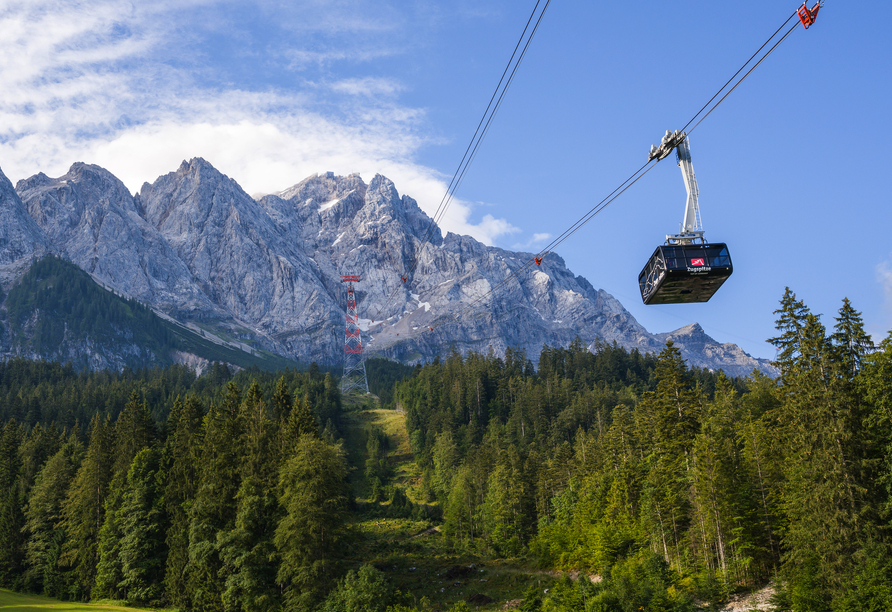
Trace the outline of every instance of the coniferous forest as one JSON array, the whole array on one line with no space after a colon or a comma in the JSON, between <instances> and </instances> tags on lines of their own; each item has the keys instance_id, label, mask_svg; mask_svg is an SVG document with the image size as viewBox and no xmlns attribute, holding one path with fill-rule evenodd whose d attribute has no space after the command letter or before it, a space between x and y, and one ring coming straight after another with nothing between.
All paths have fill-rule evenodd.
<instances>
[{"instance_id":1,"label":"coniferous forest","mask_svg":"<svg viewBox=\"0 0 892 612\"><path fill-rule=\"evenodd\" d=\"M777 380L755 373L744 380L688 368L671 342L656 356L602 344L591 353L578 341L567 348L544 348L536 368L523 352L508 351L505 357L454 354L415 369L377 362L368 371L382 406L403 417L418 477L397 484L383 431L370 430L360 466L345 425L349 413L364 410L367 399L341 398L335 378L313 367L303 372L232 371L219 364L199 378L184 367L117 373L78 373L69 366L15 360L0 365L0 586L65 599L108 599L195 611L386 611L470 610L467 601L433 601L396 588L395 567L383 567L375 554L362 559L357 516L376 506L423 519L440 533L442 549L484 561L508 559L519 567L557 577L549 589L530 588L516 608L522 611L663 612L716 607L733 593L774 584L774 609L800 612L892 610L892 334L875 348L847 299L828 328L788 289L777 311Z\"/></svg>"}]
</instances>

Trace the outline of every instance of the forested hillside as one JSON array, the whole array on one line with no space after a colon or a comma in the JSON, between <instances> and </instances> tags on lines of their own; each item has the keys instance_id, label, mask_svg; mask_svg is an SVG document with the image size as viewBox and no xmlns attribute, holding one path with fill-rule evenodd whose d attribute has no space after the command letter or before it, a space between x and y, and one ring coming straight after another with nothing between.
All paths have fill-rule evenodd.
<instances>
[{"instance_id":1,"label":"forested hillside","mask_svg":"<svg viewBox=\"0 0 892 612\"><path fill-rule=\"evenodd\" d=\"M0 438L0 586L67 599L112 599L191 610L425 611L470 609L463 598L487 610L502 609L512 584L529 584L520 611L687 611L725 601L732 592L775 582L777 609L798 611L892 610L889 515L892 500L892 335L874 352L857 313L846 300L830 331L788 290L778 311L778 381L757 374L743 380L687 367L672 344L653 357L602 344L591 354L579 344L542 351L537 372L523 352L509 351L505 358L457 353L412 371L378 361L369 371L378 381L395 381L393 408L402 411L414 460L408 477L397 478L383 429L356 430L372 400L351 400L351 428L334 378L313 368L306 372L232 372L219 365L198 379L183 367L138 372L83 374L52 364L16 361L0 366L0 412L5 420ZM385 530L399 517L415 516L430 540L375 544L362 524ZM497 570L472 582L481 592L470 598L469 559L491 569L511 564L514 579L496 587ZM437 570L436 555L466 564ZM524 582L516 576L537 574L548 579Z\"/></svg>"},{"instance_id":2,"label":"forested hillside","mask_svg":"<svg viewBox=\"0 0 892 612\"><path fill-rule=\"evenodd\" d=\"M548 610L688 610L693 598L716 602L735 590L778 580L780 610L892 610L892 558L889 553L892 379L892 339L887 339L875 354L856 310L845 300L832 333L788 290L778 311L778 381L757 374L743 382L688 369L671 343L654 360L604 347L593 356L577 347L544 351L537 374L520 358L495 359L453 357L422 369L416 377L398 386L397 399L405 407L413 447L424 467L427 495L444 503L444 531L455 547L470 548L498 556L532 555L543 567L596 573L604 580L588 587L585 606L577 589L549 595Z\"/></svg>"},{"instance_id":3,"label":"forested hillside","mask_svg":"<svg viewBox=\"0 0 892 612\"><path fill-rule=\"evenodd\" d=\"M51 254L31 264L30 268L12 287L4 303L1 291L0 300L5 311L0 310L0 318L8 332L8 339L4 339L0 328L0 350L10 355L72 363L76 369L133 369L171 365L178 350L199 360L226 362L244 368L255 366L268 370L302 366L298 362L261 350L246 351L234 342L213 341L204 335L160 317L147 306L134 299L127 299L100 286L84 271L72 263Z\"/></svg>"}]
</instances>

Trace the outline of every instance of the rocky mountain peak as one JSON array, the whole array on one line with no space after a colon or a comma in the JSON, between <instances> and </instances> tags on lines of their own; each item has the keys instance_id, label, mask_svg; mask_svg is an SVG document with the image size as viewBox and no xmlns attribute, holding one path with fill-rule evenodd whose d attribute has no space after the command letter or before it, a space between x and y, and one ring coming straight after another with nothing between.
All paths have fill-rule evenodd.
<instances>
[{"instance_id":1,"label":"rocky mountain peak","mask_svg":"<svg viewBox=\"0 0 892 612\"><path fill-rule=\"evenodd\" d=\"M72 165L66 175L53 179L42 173L19 182L16 187L17 192L27 207L29 214L44 230L50 240L57 241L73 228L87 226L96 232L110 212L119 216L138 212L134 200L126 186L117 177L99 166L79 162Z\"/></svg>"},{"instance_id":2,"label":"rocky mountain peak","mask_svg":"<svg viewBox=\"0 0 892 612\"><path fill-rule=\"evenodd\" d=\"M404 231L420 240L426 239L431 243L439 246L442 242L442 235L439 228L431 223L431 218L423 212L414 199L405 195L401 197L392 181L377 173L369 184L366 199L366 204L358 213L354 225L365 227L374 227L380 224L387 224L396 221L404 227Z\"/></svg>"},{"instance_id":3,"label":"rocky mountain peak","mask_svg":"<svg viewBox=\"0 0 892 612\"><path fill-rule=\"evenodd\" d=\"M352 193L357 193L361 199L365 197L366 186L357 172L346 176L336 176L332 171L321 175L316 174L279 193L273 194L284 200L289 200L300 206L314 206L327 209L335 200L340 200Z\"/></svg>"},{"instance_id":4,"label":"rocky mountain peak","mask_svg":"<svg viewBox=\"0 0 892 612\"><path fill-rule=\"evenodd\" d=\"M522 349L535 362L543 346L566 346L579 336L587 343L615 342L626 348L657 353L671 336L692 366L726 369L732 376L767 367L732 344L716 344L696 323L667 334L650 334L608 293L571 272L558 254L550 253L534 271L523 268L533 255L486 246L470 236L442 235L413 198L400 194L391 179L376 174L367 186L357 173L341 177L329 172L309 178L280 193L254 199L204 159L195 158L148 184L134 198L113 175L93 165L75 164L66 176L54 180L41 174L21 182L18 195L0 180L0 214L21 216L0 226L1 233L14 226L21 236L12 257L19 257L40 242L41 230L53 237L53 247L108 286L137 298L185 324L212 328L227 336L294 359L332 364L343 360L344 300L343 273L362 277L356 288L364 343L368 351L409 362L426 361L448 349L503 354L508 347ZM7 242L0 233L0 265ZM32 211L40 227L27 214Z\"/></svg>"},{"instance_id":5,"label":"rocky mountain peak","mask_svg":"<svg viewBox=\"0 0 892 612\"><path fill-rule=\"evenodd\" d=\"M29 215L28 211L5 174L0 169L0 266L4 266L25 260L44 249L46 242L46 235Z\"/></svg>"},{"instance_id":6,"label":"rocky mountain peak","mask_svg":"<svg viewBox=\"0 0 892 612\"><path fill-rule=\"evenodd\" d=\"M119 179L102 167L76 162L64 176L53 179L40 174L18 183L18 192L28 212L48 237L53 251L66 257L103 284L129 296L135 297L167 310L177 307L210 309L210 305L197 290L185 267L159 232L144 219L135 199Z\"/></svg>"}]
</instances>

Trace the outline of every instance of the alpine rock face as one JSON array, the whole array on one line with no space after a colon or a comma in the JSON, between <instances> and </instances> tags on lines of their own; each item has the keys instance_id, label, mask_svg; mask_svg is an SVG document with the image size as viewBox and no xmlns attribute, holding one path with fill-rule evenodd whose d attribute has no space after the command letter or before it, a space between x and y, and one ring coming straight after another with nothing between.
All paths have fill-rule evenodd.
<instances>
[{"instance_id":1,"label":"alpine rock face","mask_svg":"<svg viewBox=\"0 0 892 612\"><path fill-rule=\"evenodd\" d=\"M45 234L52 251L65 257L93 276L98 282L128 296L136 298L166 312L187 313L209 311L214 307L194 281L189 271L159 231L148 223L138 208L138 203L119 179L98 166L75 163L66 175L52 179L41 173L18 183L16 189L30 216Z\"/></svg>"},{"instance_id":2,"label":"alpine rock face","mask_svg":"<svg viewBox=\"0 0 892 612\"><path fill-rule=\"evenodd\" d=\"M0 170L0 282L21 273L19 269L22 265L27 266L33 256L42 254L46 246L46 235L32 218L7 177Z\"/></svg>"},{"instance_id":3,"label":"alpine rock face","mask_svg":"<svg viewBox=\"0 0 892 612\"><path fill-rule=\"evenodd\" d=\"M417 363L453 350L503 353L507 347L522 349L535 362L543 346L566 346L578 336L586 343L608 342L648 352L660 351L668 338L676 342L691 365L724 369L730 376L746 375L755 368L773 375L769 362L752 358L734 345L716 343L696 324L665 334L651 334L611 295L571 272L557 254L548 254L541 265L524 268L533 255L486 246L470 237L442 233L411 197L400 195L392 181L378 174L366 185L358 176L315 175L284 191L255 199L206 161L197 157L131 195L119 180L102 168L78 163L64 176L54 180L41 174L19 182L14 192L5 177L0 182L0 214L4 222L0 234L0 266L27 260L46 249L70 259L104 285L146 303L164 315L300 361L338 364L343 358L345 293L340 275L361 275L356 288L365 352ZM399 275L413 268L405 284ZM12 272L0 279L8 286Z\"/></svg>"}]
</instances>

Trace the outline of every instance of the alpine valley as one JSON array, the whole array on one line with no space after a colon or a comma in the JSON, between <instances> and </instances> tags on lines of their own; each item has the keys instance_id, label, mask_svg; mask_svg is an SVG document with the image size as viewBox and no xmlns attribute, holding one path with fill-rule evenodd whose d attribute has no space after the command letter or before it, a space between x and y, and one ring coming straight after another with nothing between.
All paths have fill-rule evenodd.
<instances>
[{"instance_id":1,"label":"alpine valley","mask_svg":"<svg viewBox=\"0 0 892 612\"><path fill-rule=\"evenodd\" d=\"M279 193L254 199L204 159L195 158L132 195L121 181L101 167L76 162L65 175L55 179L39 173L14 186L0 171L0 300L4 301L0 352L5 360L15 356L70 361L88 368L136 366L180 362L199 367L214 359L240 364L238 354L271 365L298 362L335 366L343 361L346 296L340 275L361 275L356 294L365 351L409 363L426 362L454 351L504 354L507 348L522 349L535 364L544 346L566 347L578 337L593 350L605 342L644 352L658 352L671 339L691 366L723 370L730 376L744 376L756 369L773 376L776 371L767 361L751 357L734 344L715 342L696 322L669 333L651 334L610 294L571 272L557 254L549 253L539 267L530 266L490 295L490 291L532 259L533 255L489 247L468 236L442 233L411 197L399 194L393 182L378 174L367 184L358 176L315 175ZM74 264L101 287L66 291L50 307L33 296L75 279L79 273L29 273L35 263L51 255ZM162 335L179 338L175 351L146 337L149 315L166 326ZM107 329L83 325L91 304L98 302L108 305L97 315ZM87 291L111 292L108 299L62 305ZM137 325L119 313L143 312ZM418 262L405 284L399 276Z\"/></svg>"}]
</instances>

